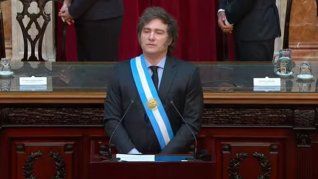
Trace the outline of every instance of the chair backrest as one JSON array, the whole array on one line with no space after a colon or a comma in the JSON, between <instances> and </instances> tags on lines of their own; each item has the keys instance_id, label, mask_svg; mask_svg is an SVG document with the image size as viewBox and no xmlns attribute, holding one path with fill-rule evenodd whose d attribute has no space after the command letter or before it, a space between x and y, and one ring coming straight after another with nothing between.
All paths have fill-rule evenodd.
<instances>
[{"instance_id":1,"label":"chair backrest","mask_svg":"<svg viewBox=\"0 0 318 179\"><path fill-rule=\"evenodd\" d=\"M5 48L5 43L4 32L3 21L3 17L1 9L1 6L0 9L0 58L2 58L6 57Z\"/></svg>"},{"instance_id":2,"label":"chair backrest","mask_svg":"<svg viewBox=\"0 0 318 179\"><path fill-rule=\"evenodd\" d=\"M46 4L50 1L58 1L56 0L20 0L18 1L22 2L23 7L22 12L18 12L16 18L22 31L23 36L24 50L24 54L22 60L23 61L45 61L42 56L42 46L44 34L48 24L51 20L51 14L45 12L45 8ZM38 8L39 9L35 12L30 13L29 11L28 11L32 3L36 3ZM31 34L29 34L29 30L34 27L35 27L38 33L35 35L31 36ZM29 45L31 48L31 53L29 57L28 58L28 53ZM29 21L24 23L25 19L25 18L30 20ZM37 48L38 55L36 57L36 46Z\"/></svg>"},{"instance_id":3,"label":"chair backrest","mask_svg":"<svg viewBox=\"0 0 318 179\"><path fill-rule=\"evenodd\" d=\"M286 50L289 46L289 26L291 13L292 1L293 0L287 0L286 11L284 29L283 45L284 50L285 48Z\"/></svg>"}]
</instances>

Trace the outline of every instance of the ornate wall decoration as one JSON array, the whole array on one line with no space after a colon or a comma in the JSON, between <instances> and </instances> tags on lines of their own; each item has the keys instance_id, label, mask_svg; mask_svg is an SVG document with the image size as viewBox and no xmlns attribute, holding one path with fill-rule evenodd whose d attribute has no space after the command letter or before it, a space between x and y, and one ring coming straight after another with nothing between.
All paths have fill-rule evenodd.
<instances>
[{"instance_id":1,"label":"ornate wall decoration","mask_svg":"<svg viewBox=\"0 0 318 179\"><path fill-rule=\"evenodd\" d=\"M302 130L304 131L297 131L296 133L296 137L297 147L311 147L312 141L312 137L310 133L312 132L308 131Z\"/></svg>"},{"instance_id":2,"label":"ornate wall decoration","mask_svg":"<svg viewBox=\"0 0 318 179\"><path fill-rule=\"evenodd\" d=\"M36 151L38 152L32 152L31 155L30 154L26 160L24 167L23 166L24 171L24 175L25 179L36 179L36 178L33 174L34 165L35 161L39 159L43 154L41 151Z\"/></svg>"},{"instance_id":3,"label":"ornate wall decoration","mask_svg":"<svg viewBox=\"0 0 318 179\"><path fill-rule=\"evenodd\" d=\"M235 157L232 159L231 160L229 164L228 172L229 176L230 179L242 179L241 175L240 177L240 172L239 170L241 162L243 162L248 156L248 154L246 153L236 153Z\"/></svg>"},{"instance_id":4,"label":"ornate wall decoration","mask_svg":"<svg viewBox=\"0 0 318 179\"><path fill-rule=\"evenodd\" d=\"M53 159L55 163L56 173L54 177L52 178L57 179L64 179L66 175L65 162L64 160L58 152L50 152L49 155Z\"/></svg>"},{"instance_id":5,"label":"ornate wall decoration","mask_svg":"<svg viewBox=\"0 0 318 179\"><path fill-rule=\"evenodd\" d=\"M270 179L271 175L272 167L271 169L271 164L270 162L263 153L255 152L252 154L254 158L258 161L261 169L261 173L259 177L258 175L258 179Z\"/></svg>"},{"instance_id":6,"label":"ornate wall decoration","mask_svg":"<svg viewBox=\"0 0 318 179\"><path fill-rule=\"evenodd\" d=\"M88 125L86 126L93 125L97 125L102 126L103 114L103 108L85 107L37 107L33 108L29 107L18 107L16 108L5 108L1 110L2 114L5 125L33 125L37 126L50 125L50 126L55 125L55 126L60 125Z\"/></svg>"},{"instance_id":7,"label":"ornate wall decoration","mask_svg":"<svg viewBox=\"0 0 318 179\"><path fill-rule=\"evenodd\" d=\"M210 105L206 105L204 111L202 120L204 125L209 126L293 126L293 110L286 108L267 108L263 106L258 108L254 106L240 107L226 106L223 107Z\"/></svg>"},{"instance_id":8,"label":"ornate wall decoration","mask_svg":"<svg viewBox=\"0 0 318 179\"><path fill-rule=\"evenodd\" d=\"M25 179L36 179L36 176L34 176L34 163L44 154L40 151L36 151L38 152L33 152L28 156L26 160L23 168L24 170L24 175ZM49 155L54 161L56 170L55 176L52 178L57 179L64 179L66 175L65 162L62 156L57 152L50 152Z\"/></svg>"},{"instance_id":9,"label":"ornate wall decoration","mask_svg":"<svg viewBox=\"0 0 318 179\"><path fill-rule=\"evenodd\" d=\"M299 127L304 128L311 128L315 126L315 110L313 109L297 109L294 111L295 115L294 120L295 122L294 127L299 128Z\"/></svg>"}]
</instances>

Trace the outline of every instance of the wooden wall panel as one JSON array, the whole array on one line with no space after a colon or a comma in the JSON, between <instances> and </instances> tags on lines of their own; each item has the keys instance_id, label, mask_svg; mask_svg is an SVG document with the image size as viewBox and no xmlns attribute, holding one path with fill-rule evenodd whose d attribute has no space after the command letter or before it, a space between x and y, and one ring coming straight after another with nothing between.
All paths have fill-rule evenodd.
<instances>
[{"instance_id":1,"label":"wooden wall panel","mask_svg":"<svg viewBox=\"0 0 318 179\"><path fill-rule=\"evenodd\" d=\"M49 142L50 138L46 137L47 138L37 141L33 141L29 139L20 141L16 141L13 139L11 147L12 154L11 158L12 174L11 179L39 178L63 178L68 179L77 178L75 171L76 161L76 157L74 152L75 142Z\"/></svg>"},{"instance_id":2,"label":"wooden wall panel","mask_svg":"<svg viewBox=\"0 0 318 179\"><path fill-rule=\"evenodd\" d=\"M317 134L313 136L312 145L312 151L313 149L312 158L312 166L317 166L318 164L318 151L317 153L318 149L318 136ZM313 170L313 174L312 178L318 178L318 172L317 168L314 168Z\"/></svg>"},{"instance_id":3,"label":"wooden wall panel","mask_svg":"<svg viewBox=\"0 0 318 179\"><path fill-rule=\"evenodd\" d=\"M294 137L289 129L274 129L258 128L260 129L250 128L241 129L239 128L210 128L206 129L204 128L200 135L200 149L204 149L211 151L212 159L216 164L217 170L216 177L220 179L231 179L237 177L242 177L245 179L253 179L259 177L274 179L283 178L296 179L296 171L291 171L287 169L296 167L296 150L294 141Z\"/></svg>"},{"instance_id":4,"label":"wooden wall panel","mask_svg":"<svg viewBox=\"0 0 318 179\"><path fill-rule=\"evenodd\" d=\"M116 152L117 151L113 148L109 151L108 145L108 141L106 138L106 137L95 137L90 140L90 158L89 162L92 163L97 162L101 162L104 160L110 159L108 158L111 157L111 153L108 152L114 152L115 154Z\"/></svg>"},{"instance_id":5,"label":"wooden wall panel","mask_svg":"<svg viewBox=\"0 0 318 179\"><path fill-rule=\"evenodd\" d=\"M256 141L242 142L237 141L237 142L221 142L222 150L222 164L223 168L222 175L224 179L229 178L229 179L233 178L242 177L246 179L263 178L283 178L278 176L279 168L283 168L283 166L279 166L278 159L283 156L279 151L280 150L280 144L276 143L264 142L261 143Z\"/></svg>"}]
</instances>

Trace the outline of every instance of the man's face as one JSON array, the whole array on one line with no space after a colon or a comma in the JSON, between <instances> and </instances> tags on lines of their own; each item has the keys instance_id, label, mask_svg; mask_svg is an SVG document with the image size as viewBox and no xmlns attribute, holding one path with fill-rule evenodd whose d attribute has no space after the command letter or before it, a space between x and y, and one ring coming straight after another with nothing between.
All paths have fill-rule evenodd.
<instances>
[{"instance_id":1,"label":"man's face","mask_svg":"<svg viewBox=\"0 0 318 179\"><path fill-rule=\"evenodd\" d=\"M171 43L171 39L170 39L167 31L168 27L167 25L163 23L160 19L154 19L144 26L141 32L139 42L143 51L144 55L166 55L168 50L168 47Z\"/></svg>"}]
</instances>

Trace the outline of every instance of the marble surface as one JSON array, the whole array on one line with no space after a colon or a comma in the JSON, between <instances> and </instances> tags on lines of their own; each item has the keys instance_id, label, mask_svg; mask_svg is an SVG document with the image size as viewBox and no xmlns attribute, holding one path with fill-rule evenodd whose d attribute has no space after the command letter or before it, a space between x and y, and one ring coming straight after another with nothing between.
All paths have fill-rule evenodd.
<instances>
[{"instance_id":1,"label":"marble surface","mask_svg":"<svg viewBox=\"0 0 318 179\"><path fill-rule=\"evenodd\" d=\"M290 31L289 44L293 51L293 56L296 58L318 58L318 24L317 7L316 0L294 0L292 6L291 18L290 25Z\"/></svg>"}]
</instances>

